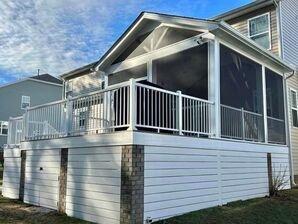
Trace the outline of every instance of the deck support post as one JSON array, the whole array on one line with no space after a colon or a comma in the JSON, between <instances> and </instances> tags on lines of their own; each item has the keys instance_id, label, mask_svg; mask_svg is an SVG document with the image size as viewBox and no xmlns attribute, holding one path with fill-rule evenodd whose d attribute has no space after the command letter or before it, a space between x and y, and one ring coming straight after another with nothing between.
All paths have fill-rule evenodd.
<instances>
[{"instance_id":1,"label":"deck support post","mask_svg":"<svg viewBox=\"0 0 298 224\"><path fill-rule=\"evenodd\" d=\"M182 99L182 95L181 91L177 91L178 97L178 111L177 109L178 113L178 125L179 135L183 135L182 128L183 130L183 124L182 119L183 121L182 113L183 115L183 110L182 106L183 108Z\"/></svg>"},{"instance_id":2,"label":"deck support post","mask_svg":"<svg viewBox=\"0 0 298 224\"><path fill-rule=\"evenodd\" d=\"M208 99L214 103L213 107L211 109L211 130L212 136L216 138L220 138L221 136L221 113L220 108L221 110L220 103L220 46L219 42L216 38L212 41L208 41L208 63L209 61L208 68L208 80L209 78L208 85Z\"/></svg>"},{"instance_id":3,"label":"deck support post","mask_svg":"<svg viewBox=\"0 0 298 224\"><path fill-rule=\"evenodd\" d=\"M68 148L62 148L61 151L61 158L60 167L59 186L59 195L58 208L58 212L61 213L65 213L66 211L66 199L67 175L68 157Z\"/></svg>"},{"instance_id":4,"label":"deck support post","mask_svg":"<svg viewBox=\"0 0 298 224\"><path fill-rule=\"evenodd\" d=\"M19 194L19 200L23 201L24 199L25 183L25 177L26 161L26 150L21 150L21 168L20 177Z\"/></svg>"},{"instance_id":5,"label":"deck support post","mask_svg":"<svg viewBox=\"0 0 298 224\"><path fill-rule=\"evenodd\" d=\"M136 90L135 79L130 79L130 88L129 105L129 110L130 114L129 119L130 117L129 126L128 130L136 130L136 97Z\"/></svg>"}]
</instances>

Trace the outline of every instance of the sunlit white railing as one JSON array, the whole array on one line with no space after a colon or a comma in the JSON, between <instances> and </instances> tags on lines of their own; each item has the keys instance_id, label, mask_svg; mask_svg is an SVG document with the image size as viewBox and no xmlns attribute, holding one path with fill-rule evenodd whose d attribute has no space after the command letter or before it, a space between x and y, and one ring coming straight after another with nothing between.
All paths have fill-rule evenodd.
<instances>
[{"instance_id":1,"label":"sunlit white railing","mask_svg":"<svg viewBox=\"0 0 298 224\"><path fill-rule=\"evenodd\" d=\"M212 135L211 127L211 123L210 119L212 102L194 97L183 95L180 91L174 92L138 83L136 83L136 106L137 104L136 113L136 127L150 130L151 129L155 129L158 131L170 131L185 135L187 134L206 135Z\"/></svg>"},{"instance_id":2,"label":"sunlit white railing","mask_svg":"<svg viewBox=\"0 0 298 224\"><path fill-rule=\"evenodd\" d=\"M23 117L21 116L22 117L11 118L9 119L8 128L7 144L13 146L18 145L20 144L23 137Z\"/></svg>"},{"instance_id":3,"label":"sunlit white railing","mask_svg":"<svg viewBox=\"0 0 298 224\"><path fill-rule=\"evenodd\" d=\"M23 138L18 136L18 139L29 140L49 139L56 138L93 133L95 134L111 132L128 129L133 130L140 129L138 130L153 131L184 135L204 135L208 136L213 134L211 128L211 108L214 104L209 101L185 95L183 95L180 91L174 92L135 82L135 80L131 80L105 89L67 99L33 107L27 108L23 118L22 128Z\"/></svg>"},{"instance_id":4,"label":"sunlit white railing","mask_svg":"<svg viewBox=\"0 0 298 224\"><path fill-rule=\"evenodd\" d=\"M26 113L24 115L24 138L27 140L46 139L53 138L57 138L65 136L66 132L66 125L65 121L66 115L66 100L61 100L63 101L58 101L34 107L27 108Z\"/></svg>"},{"instance_id":5,"label":"sunlit white railing","mask_svg":"<svg viewBox=\"0 0 298 224\"><path fill-rule=\"evenodd\" d=\"M227 138L239 139L244 140L263 142L264 140L264 119L262 114L260 114L244 110L243 108L241 109L236 108L224 105L221 105L221 136Z\"/></svg>"}]
</instances>

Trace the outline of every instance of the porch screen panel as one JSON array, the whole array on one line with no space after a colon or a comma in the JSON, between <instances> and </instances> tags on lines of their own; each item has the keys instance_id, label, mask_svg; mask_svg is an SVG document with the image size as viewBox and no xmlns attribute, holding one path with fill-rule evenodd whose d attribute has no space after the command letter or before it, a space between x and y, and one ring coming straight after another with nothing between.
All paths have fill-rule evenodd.
<instances>
[{"instance_id":1,"label":"porch screen panel","mask_svg":"<svg viewBox=\"0 0 298 224\"><path fill-rule=\"evenodd\" d=\"M284 106L283 85L283 81L282 76L266 68L265 72L266 76L266 89L267 109L268 137L268 141L271 143L284 144L286 140L285 137L285 125Z\"/></svg>"},{"instance_id":2,"label":"porch screen panel","mask_svg":"<svg viewBox=\"0 0 298 224\"><path fill-rule=\"evenodd\" d=\"M206 43L204 45L196 47L165 57L158 59L153 61L153 68L156 84L167 90L174 91L180 90L184 94L204 99L208 99L208 47Z\"/></svg>"},{"instance_id":3,"label":"porch screen panel","mask_svg":"<svg viewBox=\"0 0 298 224\"><path fill-rule=\"evenodd\" d=\"M224 137L255 141L264 141L263 107L262 90L262 69L261 65L238 53L223 45L220 45L220 82L221 104L221 125L222 137Z\"/></svg>"}]
</instances>

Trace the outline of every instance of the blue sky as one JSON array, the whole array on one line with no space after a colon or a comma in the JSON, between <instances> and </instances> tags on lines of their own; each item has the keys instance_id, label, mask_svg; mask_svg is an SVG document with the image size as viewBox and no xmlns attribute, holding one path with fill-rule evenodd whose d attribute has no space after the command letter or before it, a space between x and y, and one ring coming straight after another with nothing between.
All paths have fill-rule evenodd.
<instances>
[{"instance_id":1,"label":"blue sky","mask_svg":"<svg viewBox=\"0 0 298 224\"><path fill-rule=\"evenodd\" d=\"M0 0L0 85L27 76L35 75L38 68L44 73L48 73L56 76L73 69L94 61L98 59L125 30L138 15L142 11L150 11L202 18L208 18L222 12L232 9L250 2L252 0L148 0L24 0L20 1Z\"/></svg>"}]
</instances>

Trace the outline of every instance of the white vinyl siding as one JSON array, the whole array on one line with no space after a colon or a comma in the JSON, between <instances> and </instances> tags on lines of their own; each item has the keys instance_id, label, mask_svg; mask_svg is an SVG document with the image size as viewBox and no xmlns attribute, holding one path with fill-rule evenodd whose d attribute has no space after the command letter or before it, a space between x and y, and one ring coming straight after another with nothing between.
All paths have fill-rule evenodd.
<instances>
[{"instance_id":1,"label":"white vinyl siding","mask_svg":"<svg viewBox=\"0 0 298 224\"><path fill-rule=\"evenodd\" d=\"M248 19L248 34L251 39L265 48L270 50L271 48L271 44L270 25L270 17L269 13L268 13L261 15Z\"/></svg>"},{"instance_id":2,"label":"white vinyl siding","mask_svg":"<svg viewBox=\"0 0 298 224\"><path fill-rule=\"evenodd\" d=\"M25 175L24 198L24 202L53 209L57 209L57 205L59 194L59 182L58 178L60 174L60 149L52 149L50 150L30 150L26 151L26 160Z\"/></svg>"},{"instance_id":3,"label":"white vinyl siding","mask_svg":"<svg viewBox=\"0 0 298 224\"><path fill-rule=\"evenodd\" d=\"M145 146L144 201L144 219L149 218L157 220L201 209L215 206L238 200L244 200L259 197L263 197L269 194L268 187L267 152L270 152L272 156L272 166L275 173L286 171L286 181L289 180L288 149L282 146L271 146L233 142L217 140L198 140L188 144L181 138L174 140L169 137L163 136L163 140L156 138L147 146ZM286 188L290 187L289 182L287 182Z\"/></svg>"},{"instance_id":4,"label":"white vinyl siding","mask_svg":"<svg viewBox=\"0 0 298 224\"><path fill-rule=\"evenodd\" d=\"M15 148L13 149L4 149L4 168L3 177L2 194L5 198L6 197L14 199L18 199L19 197L20 174L21 170L21 165L20 150L19 148Z\"/></svg>"},{"instance_id":5,"label":"white vinyl siding","mask_svg":"<svg viewBox=\"0 0 298 224\"><path fill-rule=\"evenodd\" d=\"M298 27L298 1L296 0L283 0L279 2L280 6L280 13L281 17L280 19L281 25L282 47L282 56L285 61L292 64L298 68L298 59L297 55L298 47L298 37L297 33Z\"/></svg>"},{"instance_id":6,"label":"white vinyl siding","mask_svg":"<svg viewBox=\"0 0 298 224\"><path fill-rule=\"evenodd\" d=\"M66 213L71 216L98 223L120 224L120 196L121 174L121 147L93 147L91 148L70 148L68 158L67 188L66 205Z\"/></svg>"}]
</instances>

